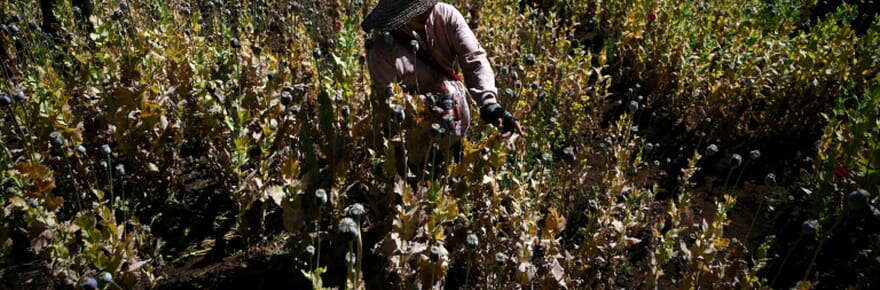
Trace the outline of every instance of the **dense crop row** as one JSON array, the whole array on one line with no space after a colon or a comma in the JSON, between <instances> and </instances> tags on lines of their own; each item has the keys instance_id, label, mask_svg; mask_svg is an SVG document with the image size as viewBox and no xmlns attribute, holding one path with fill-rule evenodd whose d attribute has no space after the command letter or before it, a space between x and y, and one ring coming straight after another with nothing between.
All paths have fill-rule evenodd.
<instances>
[{"instance_id":1,"label":"dense crop row","mask_svg":"<svg viewBox=\"0 0 880 290\"><path fill-rule=\"evenodd\" d=\"M183 271L198 261L216 262L243 255L244 262L279 256L282 278L256 278L326 287L409 288L448 287L521 288L788 287L880 286L880 215L877 196L880 191L880 29L874 8L859 1L654 1L497 0L451 1L467 18L492 59L503 103L522 120L526 135L506 140L476 119L459 157L439 148L445 137L425 114L425 98L399 92L384 102L371 98L359 23L376 1L105 1L56 1L49 19L35 2L0 1L0 163L2 191L0 237L0 286L88 285L105 288L189 286L205 282L246 283Z\"/></svg>"}]
</instances>

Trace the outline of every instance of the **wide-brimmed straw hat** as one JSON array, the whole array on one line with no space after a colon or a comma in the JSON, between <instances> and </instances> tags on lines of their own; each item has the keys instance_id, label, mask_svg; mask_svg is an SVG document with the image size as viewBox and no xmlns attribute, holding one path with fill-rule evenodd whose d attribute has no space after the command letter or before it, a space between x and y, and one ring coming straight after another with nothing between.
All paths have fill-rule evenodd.
<instances>
[{"instance_id":1,"label":"wide-brimmed straw hat","mask_svg":"<svg viewBox=\"0 0 880 290\"><path fill-rule=\"evenodd\" d=\"M380 31L390 31L398 28L413 18L431 9L437 4L438 0L380 0L376 7L370 12L361 25L365 31L379 30Z\"/></svg>"}]
</instances>

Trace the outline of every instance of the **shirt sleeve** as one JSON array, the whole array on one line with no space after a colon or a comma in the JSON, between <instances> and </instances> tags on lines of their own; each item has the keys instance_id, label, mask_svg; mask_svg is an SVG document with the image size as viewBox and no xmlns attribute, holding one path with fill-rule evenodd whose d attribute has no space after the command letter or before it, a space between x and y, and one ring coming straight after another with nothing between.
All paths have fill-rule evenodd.
<instances>
[{"instance_id":1,"label":"shirt sleeve","mask_svg":"<svg viewBox=\"0 0 880 290\"><path fill-rule=\"evenodd\" d=\"M387 87L393 82L397 81L396 66L391 62L391 58L386 55L388 49L381 38L375 37L369 42L373 42L366 48L366 60L371 79L372 88L374 93L385 93Z\"/></svg>"},{"instance_id":2,"label":"shirt sleeve","mask_svg":"<svg viewBox=\"0 0 880 290\"><path fill-rule=\"evenodd\" d=\"M489 62L487 53L480 44L475 35L468 25L462 14L457 9L450 5L447 23L454 50L457 54L459 64L462 69L466 86L478 105L482 105L483 100L497 97L497 90L495 82L495 75Z\"/></svg>"}]
</instances>

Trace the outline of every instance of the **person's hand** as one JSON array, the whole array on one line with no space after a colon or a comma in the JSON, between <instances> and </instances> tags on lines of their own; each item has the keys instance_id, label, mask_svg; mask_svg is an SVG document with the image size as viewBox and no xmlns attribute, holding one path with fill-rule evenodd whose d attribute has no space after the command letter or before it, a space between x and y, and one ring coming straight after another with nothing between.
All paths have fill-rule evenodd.
<instances>
[{"instance_id":1,"label":"person's hand","mask_svg":"<svg viewBox=\"0 0 880 290\"><path fill-rule=\"evenodd\" d=\"M515 134L523 135L523 132L518 120L509 112L500 105L496 103L492 103L483 105L480 110L481 119L485 122L494 126L501 130L503 138L507 138Z\"/></svg>"}]
</instances>

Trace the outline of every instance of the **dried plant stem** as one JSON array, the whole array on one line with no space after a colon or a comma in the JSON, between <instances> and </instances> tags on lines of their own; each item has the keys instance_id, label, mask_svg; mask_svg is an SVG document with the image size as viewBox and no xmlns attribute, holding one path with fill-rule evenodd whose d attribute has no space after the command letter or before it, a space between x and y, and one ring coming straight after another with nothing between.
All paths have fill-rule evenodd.
<instances>
[{"instance_id":1,"label":"dried plant stem","mask_svg":"<svg viewBox=\"0 0 880 290\"><path fill-rule=\"evenodd\" d=\"M469 284L469 279L471 267L471 265L473 258L473 251L470 251L468 255L468 259L467 261L465 281L464 284L466 288Z\"/></svg>"},{"instance_id":2,"label":"dried plant stem","mask_svg":"<svg viewBox=\"0 0 880 290\"><path fill-rule=\"evenodd\" d=\"M815 250L813 254L809 264L804 274L803 281L807 281L810 273L814 265L820 251L830 235L833 233L837 226L841 223L843 219L843 214L838 212L838 217L835 222L831 229L826 233L820 241L819 245Z\"/></svg>"},{"instance_id":3,"label":"dried plant stem","mask_svg":"<svg viewBox=\"0 0 880 290\"><path fill-rule=\"evenodd\" d=\"M745 163L736 180L732 186L737 186L737 185L741 179L744 173L747 169L750 163L751 159L747 159Z\"/></svg>"},{"instance_id":4,"label":"dried plant stem","mask_svg":"<svg viewBox=\"0 0 880 290\"><path fill-rule=\"evenodd\" d=\"M316 220L316 231L318 235L318 240L316 252L316 256L313 268L313 272L317 268L320 263L321 249L322 239L320 223L320 220ZM318 216L321 216L321 210L323 206L324 205L320 205L318 208Z\"/></svg>"},{"instance_id":5,"label":"dried plant stem","mask_svg":"<svg viewBox=\"0 0 880 290\"><path fill-rule=\"evenodd\" d=\"M19 130L15 130L19 133L19 136L20 141L28 144L27 148L29 153L28 160L34 161L34 154L35 150L34 150L32 142L27 141L25 138L31 134L29 132L25 132L22 125L17 116L14 112L14 110L10 109L10 113L15 124L15 127ZM24 108L24 105L21 106Z\"/></svg>"},{"instance_id":6,"label":"dried plant stem","mask_svg":"<svg viewBox=\"0 0 880 290\"><path fill-rule=\"evenodd\" d=\"M115 200L113 185L112 171L113 169L112 163L112 159L109 155L107 158L107 168L106 168L109 184L110 195L109 198L109 202L111 209L113 208L114 198Z\"/></svg>"},{"instance_id":7,"label":"dried plant stem","mask_svg":"<svg viewBox=\"0 0 880 290\"><path fill-rule=\"evenodd\" d=\"M69 175L69 177L72 181L74 186L74 190L73 194L76 198L76 206L77 211L79 211L84 208L83 207L82 202L82 198L79 189L79 185L76 178L73 175L73 170L69 160L65 157L65 162Z\"/></svg>"},{"instance_id":8,"label":"dried plant stem","mask_svg":"<svg viewBox=\"0 0 880 290\"><path fill-rule=\"evenodd\" d=\"M782 261L779 268L773 278L770 285L775 285L779 277L783 271L785 265L787 261L798 245L803 238L803 235L800 235L793 245L791 247Z\"/></svg>"},{"instance_id":9,"label":"dried plant stem","mask_svg":"<svg viewBox=\"0 0 880 290\"><path fill-rule=\"evenodd\" d=\"M723 184L722 188L724 188L726 189L728 185L728 183L732 175L734 170L735 170L735 167L733 167L728 170L728 173Z\"/></svg>"},{"instance_id":10,"label":"dried plant stem","mask_svg":"<svg viewBox=\"0 0 880 290\"><path fill-rule=\"evenodd\" d=\"M745 236L746 239L750 239L751 235L751 233L758 218L761 211L762 211L764 203L765 203L766 199L762 197L757 209L753 217L749 227Z\"/></svg>"},{"instance_id":11,"label":"dried plant stem","mask_svg":"<svg viewBox=\"0 0 880 290\"><path fill-rule=\"evenodd\" d=\"M359 233L357 237L357 266L355 276L356 289L360 288L361 279L360 274L361 276L361 271L363 254L362 237L360 231L360 218L358 218L358 229Z\"/></svg>"},{"instance_id":12,"label":"dried plant stem","mask_svg":"<svg viewBox=\"0 0 880 290\"><path fill-rule=\"evenodd\" d=\"M346 254L345 261L347 266L346 269L346 273L347 281L344 286L343 289L348 289L349 282L353 283L352 279L353 265L347 258L348 254L350 254L353 250L353 241L349 241L349 250Z\"/></svg>"}]
</instances>

